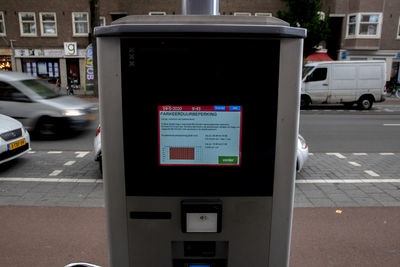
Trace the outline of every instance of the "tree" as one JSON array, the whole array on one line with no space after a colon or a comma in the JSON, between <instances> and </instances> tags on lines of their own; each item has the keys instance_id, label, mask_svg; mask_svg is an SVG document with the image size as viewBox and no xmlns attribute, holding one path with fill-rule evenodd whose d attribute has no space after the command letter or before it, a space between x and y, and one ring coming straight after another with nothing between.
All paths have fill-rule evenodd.
<instances>
[{"instance_id":1,"label":"tree","mask_svg":"<svg viewBox=\"0 0 400 267\"><path fill-rule=\"evenodd\" d=\"M326 41L329 33L329 13L323 16L321 12L322 6L321 0L282 0L285 1L288 7L287 11L278 10L278 17L288 22L291 26L298 27L307 28L307 37L304 41L304 49L303 53L304 57L306 57L311 54L315 52L316 48L322 41Z\"/></svg>"}]
</instances>

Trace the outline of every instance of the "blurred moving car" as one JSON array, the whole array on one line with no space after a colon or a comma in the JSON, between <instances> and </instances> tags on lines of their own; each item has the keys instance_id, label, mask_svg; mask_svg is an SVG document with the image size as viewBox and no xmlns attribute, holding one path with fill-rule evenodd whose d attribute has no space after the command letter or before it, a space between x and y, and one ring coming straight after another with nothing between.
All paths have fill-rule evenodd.
<instances>
[{"instance_id":1,"label":"blurred moving car","mask_svg":"<svg viewBox=\"0 0 400 267\"><path fill-rule=\"evenodd\" d=\"M23 73L9 72L0 72L0 113L14 118L20 121L27 130L35 132L42 135L50 135L61 132L63 130L71 130L78 131L83 129L88 125L91 120L95 119L95 112L96 108L93 104L72 96L63 96L56 92L55 87L46 81L29 76Z\"/></svg>"},{"instance_id":2,"label":"blurred moving car","mask_svg":"<svg viewBox=\"0 0 400 267\"><path fill-rule=\"evenodd\" d=\"M28 132L22 125L19 121L4 115L0 114L0 164L14 159L21 156L30 150L30 136Z\"/></svg>"},{"instance_id":3,"label":"blurred moving car","mask_svg":"<svg viewBox=\"0 0 400 267\"><path fill-rule=\"evenodd\" d=\"M296 160L296 170L299 171L301 170L304 164L307 160L309 151L308 146L304 138L299 134L298 137L297 149ZM94 157L95 161L99 161L99 165L101 171L102 169L102 163L101 142L101 126L99 125L96 131L96 134L94 140Z\"/></svg>"},{"instance_id":4,"label":"blurred moving car","mask_svg":"<svg viewBox=\"0 0 400 267\"><path fill-rule=\"evenodd\" d=\"M95 137L94 140L94 155L95 155L94 159L99 162L100 171L102 172L102 161L101 144L101 126L99 125L96 131Z\"/></svg>"},{"instance_id":5,"label":"blurred moving car","mask_svg":"<svg viewBox=\"0 0 400 267\"><path fill-rule=\"evenodd\" d=\"M308 146L304 138L299 134L298 134L297 153L297 157L296 170L299 171L301 170L304 164L307 160L309 151Z\"/></svg>"}]
</instances>

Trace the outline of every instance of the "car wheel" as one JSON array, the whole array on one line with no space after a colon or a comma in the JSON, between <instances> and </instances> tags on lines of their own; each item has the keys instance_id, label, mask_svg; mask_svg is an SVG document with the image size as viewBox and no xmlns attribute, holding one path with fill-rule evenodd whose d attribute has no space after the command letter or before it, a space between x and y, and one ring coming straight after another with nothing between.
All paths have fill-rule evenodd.
<instances>
[{"instance_id":1,"label":"car wheel","mask_svg":"<svg viewBox=\"0 0 400 267\"><path fill-rule=\"evenodd\" d=\"M305 96L301 96L300 107L302 109L307 109L309 106L311 102L312 101L308 98L310 97Z\"/></svg>"},{"instance_id":2,"label":"car wheel","mask_svg":"<svg viewBox=\"0 0 400 267\"><path fill-rule=\"evenodd\" d=\"M102 163L102 157L100 154L99 161L99 169L101 173L102 174L103 174Z\"/></svg>"},{"instance_id":3,"label":"car wheel","mask_svg":"<svg viewBox=\"0 0 400 267\"><path fill-rule=\"evenodd\" d=\"M373 104L373 102L371 98L369 97L363 97L359 100L358 105L358 106L360 109L367 110L371 109L371 108Z\"/></svg>"},{"instance_id":4,"label":"car wheel","mask_svg":"<svg viewBox=\"0 0 400 267\"><path fill-rule=\"evenodd\" d=\"M58 125L57 124L56 119L55 119L51 117L43 117L39 119L36 125L35 131L38 135L45 136L51 136L56 134L58 129Z\"/></svg>"}]
</instances>

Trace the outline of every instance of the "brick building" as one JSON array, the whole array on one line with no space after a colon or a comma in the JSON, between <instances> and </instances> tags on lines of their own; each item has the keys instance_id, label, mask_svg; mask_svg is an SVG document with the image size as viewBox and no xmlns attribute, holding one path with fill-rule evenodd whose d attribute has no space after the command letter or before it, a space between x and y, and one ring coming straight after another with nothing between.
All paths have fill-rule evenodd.
<instances>
[{"instance_id":1,"label":"brick building","mask_svg":"<svg viewBox=\"0 0 400 267\"><path fill-rule=\"evenodd\" d=\"M8 1L0 0L0 68L16 71L23 71L42 78L60 78L63 88L71 80L76 80L78 84L83 84L85 74L84 61L86 49L89 43L90 21L90 13L89 0L81 0L69 1L55 0L51 1L39 0L34 1L20 0ZM382 59L386 60L388 68L388 78L399 76L400 47L400 1L396 0L323 0L323 10L327 15L330 10L332 36L327 41L328 52L334 59L343 60ZM181 14L181 0L134 0L130 1L122 0L100 1L100 21L102 25L108 25L113 21L123 16L135 14L166 14L170 15ZM250 1L236 0L220 0L219 9L221 15L271 15L276 16L278 10L287 8L282 0L254 0Z\"/></svg>"}]
</instances>

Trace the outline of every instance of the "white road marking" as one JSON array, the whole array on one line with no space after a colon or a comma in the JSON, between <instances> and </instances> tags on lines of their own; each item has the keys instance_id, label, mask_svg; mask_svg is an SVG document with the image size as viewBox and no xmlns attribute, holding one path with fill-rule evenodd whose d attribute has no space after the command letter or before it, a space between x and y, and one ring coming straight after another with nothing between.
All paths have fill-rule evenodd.
<instances>
[{"instance_id":1,"label":"white road marking","mask_svg":"<svg viewBox=\"0 0 400 267\"><path fill-rule=\"evenodd\" d=\"M69 166L73 165L76 161L66 161L68 162L64 163L65 166Z\"/></svg>"},{"instance_id":2,"label":"white road marking","mask_svg":"<svg viewBox=\"0 0 400 267\"><path fill-rule=\"evenodd\" d=\"M359 163L351 161L348 162L348 163L354 166L359 167L361 166Z\"/></svg>"},{"instance_id":3,"label":"white road marking","mask_svg":"<svg viewBox=\"0 0 400 267\"><path fill-rule=\"evenodd\" d=\"M326 155L330 155L338 157L338 158L342 159L346 158L346 157L339 153L326 153Z\"/></svg>"},{"instance_id":4,"label":"white road marking","mask_svg":"<svg viewBox=\"0 0 400 267\"><path fill-rule=\"evenodd\" d=\"M61 151L49 151L46 153L51 154L60 154L63 152Z\"/></svg>"},{"instance_id":5,"label":"white road marking","mask_svg":"<svg viewBox=\"0 0 400 267\"><path fill-rule=\"evenodd\" d=\"M383 126L389 126L387 127L393 126L395 127L398 126L396 127L400 126L400 124L383 124Z\"/></svg>"},{"instance_id":6,"label":"white road marking","mask_svg":"<svg viewBox=\"0 0 400 267\"><path fill-rule=\"evenodd\" d=\"M86 155L90 153L89 151L82 151L80 152L75 152L76 155L77 153L76 158L82 158L86 156Z\"/></svg>"},{"instance_id":7,"label":"white road marking","mask_svg":"<svg viewBox=\"0 0 400 267\"><path fill-rule=\"evenodd\" d=\"M0 177L0 181L7 182L51 182L70 183L103 183L103 179L84 179L64 178L33 178L13 177Z\"/></svg>"},{"instance_id":8,"label":"white road marking","mask_svg":"<svg viewBox=\"0 0 400 267\"><path fill-rule=\"evenodd\" d=\"M53 172L48 175L50 176L57 176L63 171L61 170L54 170Z\"/></svg>"},{"instance_id":9,"label":"white road marking","mask_svg":"<svg viewBox=\"0 0 400 267\"><path fill-rule=\"evenodd\" d=\"M35 154L37 152L35 151L31 151L33 150L29 151L28 150L28 154Z\"/></svg>"},{"instance_id":10,"label":"white road marking","mask_svg":"<svg viewBox=\"0 0 400 267\"><path fill-rule=\"evenodd\" d=\"M381 155L385 155L383 156L388 155L396 155L393 153L378 153Z\"/></svg>"},{"instance_id":11,"label":"white road marking","mask_svg":"<svg viewBox=\"0 0 400 267\"><path fill-rule=\"evenodd\" d=\"M307 155L311 156L315 154L314 153L310 153Z\"/></svg>"},{"instance_id":12,"label":"white road marking","mask_svg":"<svg viewBox=\"0 0 400 267\"><path fill-rule=\"evenodd\" d=\"M400 179L324 179L298 179L300 180L296 180L296 184L316 184L320 183L324 184L343 183L400 183Z\"/></svg>"},{"instance_id":13,"label":"white road marking","mask_svg":"<svg viewBox=\"0 0 400 267\"><path fill-rule=\"evenodd\" d=\"M352 153L352 154L357 156L368 155L367 153Z\"/></svg>"},{"instance_id":14,"label":"white road marking","mask_svg":"<svg viewBox=\"0 0 400 267\"><path fill-rule=\"evenodd\" d=\"M371 170L364 170L364 172L371 176L375 177L379 177L380 175Z\"/></svg>"}]
</instances>

